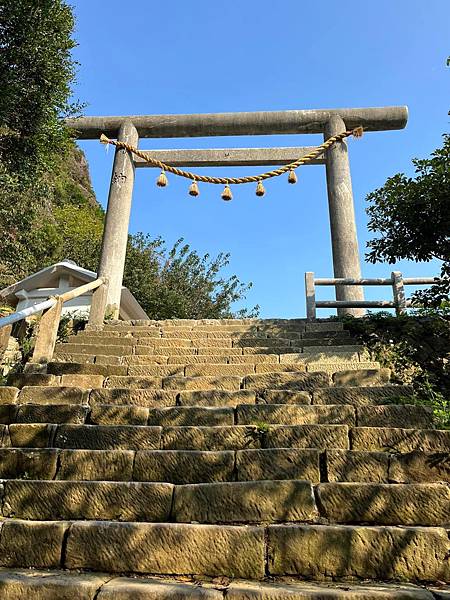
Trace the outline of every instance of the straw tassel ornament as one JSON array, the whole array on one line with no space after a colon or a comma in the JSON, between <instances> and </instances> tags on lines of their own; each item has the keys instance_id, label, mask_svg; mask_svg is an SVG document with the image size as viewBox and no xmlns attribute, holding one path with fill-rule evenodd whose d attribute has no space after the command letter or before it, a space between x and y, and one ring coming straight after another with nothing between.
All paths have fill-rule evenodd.
<instances>
[{"instance_id":1,"label":"straw tassel ornament","mask_svg":"<svg viewBox=\"0 0 450 600\"><path fill-rule=\"evenodd\" d=\"M224 189L221 195L221 197L224 201L228 201L232 200L233 196L230 188L228 184L227 184Z\"/></svg>"},{"instance_id":2,"label":"straw tassel ornament","mask_svg":"<svg viewBox=\"0 0 450 600\"><path fill-rule=\"evenodd\" d=\"M196 197L200 194L197 182L194 179L189 188L189 195Z\"/></svg>"},{"instance_id":3,"label":"straw tassel ornament","mask_svg":"<svg viewBox=\"0 0 450 600\"><path fill-rule=\"evenodd\" d=\"M294 170L292 168L289 172L288 177L288 183L291 184L296 184L297 182L297 176Z\"/></svg>"},{"instance_id":4,"label":"straw tassel ornament","mask_svg":"<svg viewBox=\"0 0 450 600\"><path fill-rule=\"evenodd\" d=\"M166 187L168 184L168 180L166 175L165 174L164 170L162 170L158 178L156 183L158 187Z\"/></svg>"},{"instance_id":5,"label":"straw tassel ornament","mask_svg":"<svg viewBox=\"0 0 450 600\"><path fill-rule=\"evenodd\" d=\"M255 192L258 197L260 197L264 196L265 192L265 189L263 185L262 181L258 181L256 189L256 192Z\"/></svg>"},{"instance_id":6,"label":"straw tassel ornament","mask_svg":"<svg viewBox=\"0 0 450 600\"><path fill-rule=\"evenodd\" d=\"M357 138L361 138L364 130L362 126L360 126L353 129L352 133L353 137Z\"/></svg>"}]
</instances>

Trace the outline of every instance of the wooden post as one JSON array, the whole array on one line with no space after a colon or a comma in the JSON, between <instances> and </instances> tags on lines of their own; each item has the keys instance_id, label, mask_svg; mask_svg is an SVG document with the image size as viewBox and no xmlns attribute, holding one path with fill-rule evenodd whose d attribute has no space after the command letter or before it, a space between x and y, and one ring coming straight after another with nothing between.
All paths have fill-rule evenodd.
<instances>
[{"instance_id":1,"label":"wooden post","mask_svg":"<svg viewBox=\"0 0 450 600\"><path fill-rule=\"evenodd\" d=\"M60 298L57 298L54 306L44 311L39 321L35 345L32 359L32 363L46 364L52 360L58 332L63 302Z\"/></svg>"},{"instance_id":2,"label":"wooden post","mask_svg":"<svg viewBox=\"0 0 450 600\"><path fill-rule=\"evenodd\" d=\"M402 274L400 271L393 271L391 274L392 283L394 300L396 307L396 312L397 316L400 316L406 314L406 300L405 295L404 284Z\"/></svg>"},{"instance_id":3,"label":"wooden post","mask_svg":"<svg viewBox=\"0 0 450 600\"><path fill-rule=\"evenodd\" d=\"M104 321L107 302L108 287L108 283L106 280L103 284L93 291L89 315L88 327L97 326L103 326Z\"/></svg>"},{"instance_id":4,"label":"wooden post","mask_svg":"<svg viewBox=\"0 0 450 600\"><path fill-rule=\"evenodd\" d=\"M326 153L326 173L333 261L334 273L335 278L348 278L357 279L361 277L359 253L356 227L350 169L346 141L335 143ZM355 300L362 301L364 297L363 288L359 286L340 286L336 285L336 300ZM340 116L335 115L331 117L325 125L324 134L324 140L346 130L346 124ZM338 315L350 314L356 317L365 315L365 310L356 308L338 308Z\"/></svg>"},{"instance_id":5,"label":"wooden post","mask_svg":"<svg viewBox=\"0 0 450 600\"><path fill-rule=\"evenodd\" d=\"M316 304L315 291L314 272L305 272L305 283L306 301L307 321L314 321L316 318Z\"/></svg>"},{"instance_id":6,"label":"wooden post","mask_svg":"<svg viewBox=\"0 0 450 600\"><path fill-rule=\"evenodd\" d=\"M121 292L128 236L128 230L134 181L134 164L132 154L123 148L116 148L111 179L103 237L100 263L98 271L98 277L106 277L109 281L106 309L110 312L113 318L117 319L119 315ZM138 134L133 124L129 121L125 121L119 131L118 140L134 146L138 146Z\"/></svg>"}]
</instances>

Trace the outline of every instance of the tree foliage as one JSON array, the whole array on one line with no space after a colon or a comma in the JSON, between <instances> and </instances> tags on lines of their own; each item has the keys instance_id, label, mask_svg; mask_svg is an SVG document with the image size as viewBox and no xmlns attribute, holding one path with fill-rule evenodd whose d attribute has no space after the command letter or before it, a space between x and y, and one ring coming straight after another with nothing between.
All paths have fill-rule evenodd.
<instances>
[{"instance_id":1,"label":"tree foliage","mask_svg":"<svg viewBox=\"0 0 450 600\"><path fill-rule=\"evenodd\" d=\"M437 259L442 262L441 276L444 280L443 284L434 286L429 290L416 294L417 299L428 305L439 305L442 301L447 300L450 287L450 135L444 135L443 147L436 149L428 159L414 159L415 177L411 178L403 174L398 174L388 179L383 187L376 190L366 197L370 205L367 210L369 217L368 229L379 235L368 242L367 260L372 263L383 262L393 263L400 259L407 259L421 262Z\"/></svg>"},{"instance_id":2,"label":"tree foliage","mask_svg":"<svg viewBox=\"0 0 450 600\"><path fill-rule=\"evenodd\" d=\"M72 37L74 21L71 9L63 0L4 0L0 5L0 244L0 282L6 284L46 264L58 243L52 211L54 197L61 192L55 183L61 179L69 182L66 160L73 153L73 145L61 119L77 110L77 106L69 101L77 65L70 54L75 43Z\"/></svg>"},{"instance_id":3,"label":"tree foliage","mask_svg":"<svg viewBox=\"0 0 450 600\"><path fill-rule=\"evenodd\" d=\"M208 254L201 256L180 238L169 251L160 237L154 240L141 233L129 238L124 279L124 283L134 294L149 316L156 319L179 318L225 318L233 316L231 308L232 303L244 297L251 285L241 283L236 275L226 278L221 275L221 270L229 264L229 254L220 253L217 257L211 258ZM234 316L257 316L258 306L250 312L243 310Z\"/></svg>"},{"instance_id":4,"label":"tree foliage","mask_svg":"<svg viewBox=\"0 0 450 600\"><path fill-rule=\"evenodd\" d=\"M72 37L74 20L71 8L62 0L4 0L0 5L0 74L0 117L1 121L0 140L0 161L5 171L10 174L20 174L20 183L25 186L53 166L58 153L66 149L69 137L61 122L61 117L76 112L79 107L69 101L75 76L76 64L70 52L76 44Z\"/></svg>"}]
</instances>

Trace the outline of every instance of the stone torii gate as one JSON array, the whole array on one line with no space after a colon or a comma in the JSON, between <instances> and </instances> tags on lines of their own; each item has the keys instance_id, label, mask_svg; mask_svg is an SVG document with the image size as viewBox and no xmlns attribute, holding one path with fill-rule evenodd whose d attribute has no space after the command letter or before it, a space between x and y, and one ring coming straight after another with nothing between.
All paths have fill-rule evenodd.
<instances>
[{"instance_id":1,"label":"stone torii gate","mask_svg":"<svg viewBox=\"0 0 450 600\"><path fill-rule=\"evenodd\" d=\"M253 135L323 133L325 139L361 125L367 131L376 131L402 129L406 126L408 115L407 106L393 107L308 110L204 114L92 117L69 119L65 122L78 139L98 139L102 133L137 148L140 138L166 138ZM118 316L127 242L135 168L152 166L144 160L136 157L123 148L116 148L111 179L98 276L107 278L109 283L106 297L98 292L94 298L92 308L98 320L102 321L106 310L114 319ZM361 278L361 272L347 144L343 141L335 144L310 164L325 164L326 172L334 273L335 278ZM153 150L145 152L149 156L176 167L247 166L285 165L310 152L314 147L183 150ZM336 286L336 300L363 300L363 289L357 286ZM342 314L361 315L364 311L354 308L342 308L337 311Z\"/></svg>"}]
</instances>

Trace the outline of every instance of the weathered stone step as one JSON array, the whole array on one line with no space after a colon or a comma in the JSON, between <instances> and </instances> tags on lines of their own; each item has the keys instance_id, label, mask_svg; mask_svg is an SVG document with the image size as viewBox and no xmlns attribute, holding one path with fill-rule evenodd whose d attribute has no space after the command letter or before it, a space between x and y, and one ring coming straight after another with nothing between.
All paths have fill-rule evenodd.
<instances>
[{"instance_id":1,"label":"weathered stone step","mask_svg":"<svg viewBox=\"0 0 450 600\"><path fill-rule=\"evenodd\" d=\"M275 481L264 481L193 484L175 487L173 510L174 521L181 522L218 523L257 523L268 522L317 521L319 514L314 497L312 485L308 482L295 480Z\"/></svg>"},{"instance_id":2,"label":"weathered stone step","mask_svg":"<svg viewBox=\"0 0 450 600\"><path fill-rule=\"evenodd\" d=\"M4 424L23 423L51 423L58 424L67 423L82 424L88 422L91 412L88 406L65 404L59 405L53 404L49 405L35 404L25 404L19 405L13 404L11 405L0 405L0 423Z\"/></svg>"},{"instance_id":3,"label":"weathered stone step","mask_svg":"<svg viewBox=\"0 0 450 600\"><path fill-rule=\"evenodd\" d=\"M419 450L403 453L397 453L393 450L378 451L350 450L329 449L324 453L321 466L322 470L322 480L332 482L403 483L415 483L450 482L450 452L426 452Z\"/></svg>"},{"instance_id":4,"label":"weathered stone step","mask_svg":"<svg viewBox=\"0 0 450 600\"><path fill-rule=\"evenodd\" d=\"M293 426L275 425L270 427L242 426L237 425L230 427L197 427L193 426L177 427L164 427L162 434L162 449L174 449L223 450L267 447L278 448L294 447L301 448L348 448L348 428L344 425L301 425Z\"/></svg>"},{"instance_id":5,"label":"weathered stone step","mask_svg":"<svg viewBox=\"0 0 450 600\"><path fill-rule=\"evenodd\" d=\"M0 553L0 566L11 567L65 568L75 570L88 570L111 573L148 573L166 575L179 575L192 574L238 578L261 579L267 576L292 576L316 580L347 578L383 580L422 581L449 581L448 538L445 528L431 527L414 527L326 525L297 525L241 526L174 523L154 523L95 521L77 521L70 523L62 521L26 521L14 519L1 522Z\"/></svg>"},{"instance_id":6,"label":"weathered stone step","mask_svg":"<svg viewBox=\"0 0 450 600\"><path fill-rule=\"evenodd\" d=\"M355 483L326 483L315 486L315 496L310 482L296 480L274 481L262 481L215 483L207 483L176 486L174 491L173 518L179 522L221 523L303 522L316 522L322 518L332 523L349 524L362 523L382 525L447 526L450 521L450 487L442 484L379 484Z\"/></svg>"},{"instance_id":7,"label":"weathered stone step","mask_svg":"<svg viewBox=\"0 0 450 600\"><path fill-rule=\"evenodd\" d=\"M306 391L329 386L329 377L327 373L284 373L260 374L250 375L244 378L243 383L244 389L253 390L258 392L270 389L288 389Z\"/></svg>"},{"instance_id":8,"label":"weathered stone step","mask_svg":"<svg viewBox=\"0 0 450 600\"><path fill-rule=\"evenodd\" d=\"M443 587L435 588L436 595L421 587L410 584L352 583L343 584L285 581L258 582L245 580L235 581L225 578L211 582L207 580L200 582L193 577L190 582L186 577L182 580L166 578L131 578L101 574L51 570L0 569L0 590L5 600L148 600L166 599L187 600L275 600L442 600L446 597L438 592L446 593Z\"/></svg>"},{"instance_id":9,"label":"weathered stone step","mask_svg":"<svg viewBox=\"0 0 450 600\"><path fill-rule=\"evenodd\" d=\"M386 452L369 452L349 450L328 450L321 454L319 449L279 448L214 451L181 450L93 450L2 448L0 452L0 479L83 480L166 482L178 484L223 481L234 481L301 479L316 483L321 481L338 482L395 483L450 482L450 453L428 453L420 451L403 454L390 454ZM319 470L319 456L322 463Z\"/></svg>"},{"instance_id":10,"label":"weathered stone step","mask_svg":"<svg viewBox=\"0 0 450 600\"><path fill-rule=\"evenodd\" d=\"M362 523L381 525L447 526L450 522L450 486L438 483L408 484L333 483L323 483L316 487L317 504L320 510L320 514L330 522L347 524Z\"/></svg>"},{"instance_id":11,"label":"weathered stone step","mask_svg":"<svg viewBox=\"0 0 450 600\"><path fill-rule=\"evenodd\" d=\"M173 485L169 483L82 481L24 481L10 480L3 483L3 497L2 516L38 520L71 520L75 519L94 520L164 522L170 521L173 491Z\"/></svg>"},{"instance_id":12,"label":"weathered stone step","mask_svg":"<svg viewBox=\"0 0 450 600\"><path fill-rule=\"evenodd\" d=\"M256 425L260 423L293 425L313 423L330 424L346 424L350 426L371 426L378 427L383 426L392 427L433 428L433 413L431 409L424 407L409 405L368 406L356 408L350 405L315 405L309 406L286 404L246 404L237 405L236 414L236 424Z\"/></svg>"},{"instance_id":13,"label":"weathered stone step","mask_svg":"<svg viewBox=\"0 0 450 600\"><path fill-rule=\"evenodd\" d=\"M160 449L162 428L158 427L123 425L108 426L98 425L79 425L17 424L9 425L9 436L12 447L37 448L99 449L111 450L120 449L129 450Z\"/></svg>"},{"instance_id":14,"label":"weathered stone step","mask_svg":"<svg viewBox=\"0 0 450 600\"><path fill-rule=\"evenodd\" d=\"M296 425L292 426L276 425L265 427L239 425L210 427L206 426L177 426L169 427L126 425L79 425L13 424L9 426L0 426L9 430L9 439L11 447L43 448L48 447L78 449L118 449L141 450L145 449L202 450L220 450L268 447L277 448L289 447L308 448L336 448L349 449L348 427L344 425Z\"/></svg>"},{"instance_id":15,"label":"weathered stone step","mask_svg":"<svg viewBox=\"0 0 450 600\"><path fill-rule=\"evenodd\" d=\"M319 451L315 449L275 449L230 451L160 450L141 450L136 452L127 450L73 450L8 448L0 450L0 479L78 480L164 482L179 484L238 480L243 481L269 479L305 479L317 484L320 480L319 469Z\"/></svg>"},{"instance_id":16,"label":"weathered stone step","mask_svg":"<svg viewBox=\"0 0 450 600\"><path fill-rule=\"evenodd\" d=\"M124 338L128 343L119 343L122 338L111 338L116 342L112 344L94 340L90 343L85 343L86 338L81 338L67 343L59 344L55 347L55 355L123 356L138 355L203 355L207 354L226 355L269 354L285 354L300 353L304 351L319 352L329 347L347 349L348 352L357 352L362 350L361 346L355 344L353 338L311 338L295 340L288 340L257 338L252 339L248 338L231 341L227 346L224 339L215 339L207 340L203 343L199 340L179 340L167 338L148 338L144 345L144 339L139 340L139 344L131 344L129 338Z\"/></svg>"},{"instance_id":17,"label":"weathered stone step","mask_svg":"<svg viewBox=\"0 0 450 600\"><path fill-rule=\"evenodd\" d=\"M445 529L439 528L375 526L321 525L273 525L268 527L268 572L275 575L293 575L308 579L350 578L363 579L418 581L450 581L450 565L447 559L448 540Z\"/></svg>"},{"instance_id":18,"label":"weathered stone step","mask_svg":"<svg viewBox=\"0 0 450 600\"><path fill-rule=\"evenodd\" d=\"M350 433L351 448L355 450L383 451L387 451L403 453L421 450L428 452L450 452L450 430L414 429L380 427L358 427L352 429Z\"/></svg>"},{"instance_id":19,"label":"weathered stone step","mask_svg":"<svg viewBox=\"0 0 450 600\"><path fill-rule=\"evenodd\" d=\"M386 404L391 403L395 404L397 400L403 400L411 398L413 394L413 387L405 385L385 385L381 386L376 386L366 387L352 386L332 387L320 389L313 391L313 404L343 404L359 406Z\"/></svg>"},{"instance_id":20,"label":"weathered stone step","mask_svg":"<svg viewBox=\"0 0 450 600\"><path fill-rule=\"evenodd\" d=\"M163 378L173 376L199 377L208 376L236 376L242 378L248 375L257 374L312 372L327 372L331 375L343 371L364 371L381 369L378 362L364 362L349 360L344 360L337 362L324 362L310 361L290 363L253 363L249 362L232 364L189 364L189 359L179 364L151 365L108 365L85 363L61 362L52 362L48 364L47 373L58 376L70 375L93 375L107 377L115 376L152 377ZM84 378L89 384L89 378Z\"/></svg>"},{"instance_id":21,"label":"weathered stone step","mask_svg":"<svg viewBox=\"0 0 450 600\"><path fill-rule=\"evenodd\" d=\"M189 329L212 331L221 330L234 330L244 327L267 331L282 331L287 328L302 331L328 331L335 332L344 330L343 323L335 321L325 320L312 323L306 321L306 319L264 319L250 318L248 319L202 319L198 320L192 319L171 319L158 321L152 320L126 321L119 321L106 323L103 328L103 331L135 331L140 330L145 331L152 328L158 328L172 330L178 329L183 331Z\"/></svg>"},{"instance_id":22,"label":"weathered stone step","mask_svg":"<svg viewBox=\"0 0 450 600\"><path fill-rule=\"evenodd\" d=\"M46 447L100 449L171 449L222 450L266 447L271 448L301 448L348 449L370 451L411 452L417 450L424 450L428 452L450 452L450 431L431 429L409 429L382 427L349 427L345 425L321 424L289 425L273 425L262 423L258 425L202 426L164 426L117 425L37 424L24 424L0 425L0 435L4 446L38 448Z\"/></svg>"},{"instance_id":23,"label":"weathered stone step","mask_svg":"<svg viewBox=\"0 0 450 600\"><path fill-rule=\"evenodd\" d=\"M351 346L332 347L321 350L314 348L305 348L302 353L270 354L232 354L228 353L220 354L214 352L207 354L192 354L189 349L185 355L181 354L166 356L158 354L117 356L101 356L74 354L56 354L54 362L50 367L50 372L60 373L65 372L86 372L104 374L103 366L113 366L109 374L126 374L125 366L134 367L180 365L225 365L250 364L254 365L275 364L280 368L279 362L287 368L296 364L322 363L326 364L348 362L356 363L363 361L367 362L364 352L359 347ZM75 363L83 365L81 371L81 367L57 366L58 363L70 364Z\"/></svg>"},{"instance_id":24,"label":"weathered stone step","mask_svg":"<svg viewBox=\"0 0 450 600\"><path fill-rule=\"evenodd\" d=\"M262 331L255 328L247 328L243 327L235 328L231 327L207 329L199 328L166 328L162 329L150 328L143 330L125 332L121 334L116 331L101 331L97 332L87 331L82 331L68 338L69 343L77 342L88 343L105 343L120 344L120 339L131 340L123 345L134 344L143 339L147 340L156 339L177 339L193 341L197 340L220 339L226 340L253 339L286 339L290 340L309 339L334 338L338 344L339 340L349 338L349 331L325 332L305 332L293 329L287 329L280 331Z\"/></svg>"}]
</instances>

